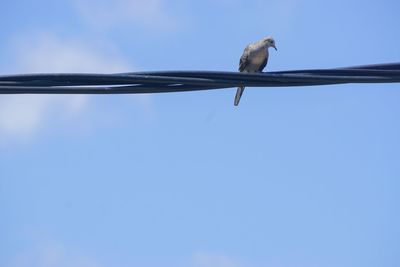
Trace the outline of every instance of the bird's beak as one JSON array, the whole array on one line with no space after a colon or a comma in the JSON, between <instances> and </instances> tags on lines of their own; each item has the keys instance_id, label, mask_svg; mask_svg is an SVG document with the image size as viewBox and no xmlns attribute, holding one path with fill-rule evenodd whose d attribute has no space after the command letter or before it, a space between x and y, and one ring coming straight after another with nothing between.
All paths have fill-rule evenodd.
<instances>
[{"instance_id":1,"label":"bird's beak","mask_svg":"<svg viewBox=\"0 0 400 267\"><path fill-rule=\"evenodd\" d=\"M275 45L271 46L277 51L277 49Z\"/></svg>"}]
</instances>

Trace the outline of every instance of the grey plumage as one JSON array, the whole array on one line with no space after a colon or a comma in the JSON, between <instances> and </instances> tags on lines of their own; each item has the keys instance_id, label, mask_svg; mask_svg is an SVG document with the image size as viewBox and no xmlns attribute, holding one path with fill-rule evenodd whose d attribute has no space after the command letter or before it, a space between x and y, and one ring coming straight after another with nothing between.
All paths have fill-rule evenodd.
<instances>
[{"instance_id":1,"label":"grey plumage","mask_svg":"<svg viewBox=\"0 0 400 267\"><path fill-rule=\"evenodd\" d=\"M268 62L269 55L268 48L271 47L275 48L277 50L274 39L272 37L268 36L254 43L250 44L245 48L243 53L240 59L239 68L239 72L260 72L264 69ZM235 96L234 105L237 106L243 93L245 86L239 86Z\"/></svg>"}]
</instances>

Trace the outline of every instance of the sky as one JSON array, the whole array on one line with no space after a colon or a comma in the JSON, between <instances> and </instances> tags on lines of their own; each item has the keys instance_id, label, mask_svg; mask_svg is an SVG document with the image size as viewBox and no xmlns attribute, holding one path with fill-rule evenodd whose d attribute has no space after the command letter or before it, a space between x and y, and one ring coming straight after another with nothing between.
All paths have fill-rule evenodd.
<instances>
[{"instance_id":1,"label":"sky","mask_svg":"<svg viewBox=\"0 0 400 267\"><path fill-rule=\"evenodd\" d=\"M235 88L197 92L132 95L0 95L0 266L9 267L169 267L311 267L400 266L400 84L350 84L326 86L282 88L246 88L238 108L233 106ZM378 63L400 62L399 10L400 2L395 0L348 0L328 1L306 0L205 0L201 1L165 0L59 0L1 0L0 5L0 74L65 72L92 73L169 70L209 70L236 71L241 53L246 45L268 35L275 37L278 51L272 50L266 71L317 68L329 68Z\"/></svg>"}]
</instances>

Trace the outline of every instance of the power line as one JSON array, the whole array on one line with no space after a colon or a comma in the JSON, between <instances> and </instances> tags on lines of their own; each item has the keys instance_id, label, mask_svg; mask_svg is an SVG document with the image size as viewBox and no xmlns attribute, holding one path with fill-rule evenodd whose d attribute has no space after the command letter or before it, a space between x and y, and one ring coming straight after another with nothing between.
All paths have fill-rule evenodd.
<instances>
[{"instance_id":1,"label":"power line","mask_svg":"<svg viewBox=\"0 0 400 267\"><path fill-rule=\"evenodd\" d=\"M249 87L281 87L326 85L356 83L400 83L400 63L385 64L369 65L343 68L298 70L258 73L249 73L214 71L170 71L148 72L139 72L111 74L29 74L0 76L0 94L124 94L147 93L175 92L207 90L235 87L242 85Z\"/></svg>"}]
</instances>

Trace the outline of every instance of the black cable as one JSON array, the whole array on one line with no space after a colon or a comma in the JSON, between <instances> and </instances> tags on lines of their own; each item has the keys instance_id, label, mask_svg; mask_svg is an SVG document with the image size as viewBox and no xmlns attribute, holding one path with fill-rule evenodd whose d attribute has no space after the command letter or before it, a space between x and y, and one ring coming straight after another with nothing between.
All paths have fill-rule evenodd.
<instances>
[{"instance_id":1,"label":"black cable","mask_svg":"<svg viewBox=\"0 0 400 267\"><path fill-rule=\"evenodd\" d=\"M341 84L350 83L400 83L400 63L390 63L382 64L330 69L295 70L263 73L249 73L214 71L172 71L142 72L111 74L36 74L8 75L0 76L0 94L124 94L147 93L175 92L220 89L243 85L247 87L274 87L307 86Z\"/></svg>"}]
</instances>

